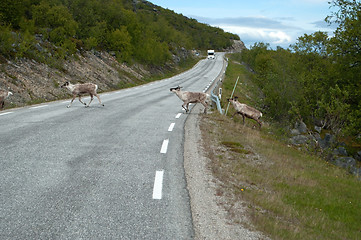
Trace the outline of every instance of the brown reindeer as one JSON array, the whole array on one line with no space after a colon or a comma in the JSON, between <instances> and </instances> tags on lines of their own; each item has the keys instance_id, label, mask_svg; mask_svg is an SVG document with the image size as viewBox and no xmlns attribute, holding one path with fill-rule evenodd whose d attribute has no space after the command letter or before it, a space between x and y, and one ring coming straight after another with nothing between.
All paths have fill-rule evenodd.
<instances>
[{"instance_id":1,"label":"brown reindeer","mask_svg":"<svg viewBox=\"0 0 361 240\"><path fill-rule=\"evenodd\" d=\"M242 115L243 119L243 125L245 122L245 117L255 120L260 126L260 129L262 125L260 120L258 120L262 117L262 113L256 109L245 104L241 103L238 101L238 97L233 97L235 98L227 99L233 106L236 111L233 115L232 117L234 117L234 115L238 113L238 114Z\"/></svg>"},{"instance_id":2,"label":"brown reindeer","mask_svg":"<svg viewBox=\"0 0 361 240\"><path fill-rule=\"evenodd\" d=\"M209 101L209 97L211 97L207 94L202 92L195 92L183 91L179 90L182 88L179 86L175 88L170 88L170 91L173 92L184 102L182 106L186 111L188 114L189 110L189 103L200 103L205 107L204 112L205 113L207 113L207 109Z\"/></svg>"},{"instance_id":3,"label":"brown reindeer","mask_svg":"<svg viewBox=\"0 0 361 240\"><path fill-rule=\"evenodd\" d=\"M74 100L77 96L79 97L79 101L87 107L89 107L89 106L93 99L93 96L96 96L98 98L99 102L103 107L104 105L101 101L99 96L97 93L98 86L97 85L92 83L76 84L71 84L70 82L66 82L60 87L62 88L66 88L72 93L73 97L70 103L67 107L69 108ZM87 106L81 99L81 95L83 95L84 94L90 94L91 99Z\"/></svg>"},{"instance_id":4,"label":"brown reindeer","mask_svg":"<svg viewBox=\"0 0 361 240\"><path fill-rule=\"evenodd\" d=\"M13 93L9 91L3 90L0 89L0 101L1 109L5 108L4 107L4 105L5 99L11 95L13 95Z\"/></svg>"}]
</instances>

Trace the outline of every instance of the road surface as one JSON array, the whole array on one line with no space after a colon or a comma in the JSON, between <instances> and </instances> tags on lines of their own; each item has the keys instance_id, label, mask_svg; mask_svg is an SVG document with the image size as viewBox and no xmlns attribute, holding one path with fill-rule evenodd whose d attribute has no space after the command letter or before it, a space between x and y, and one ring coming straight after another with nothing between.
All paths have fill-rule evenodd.
<instances>
[{"instance_id":1,"label":"road surface","mask_svg":"<svg viewBox=\"0 0 361 240\"><path fill-rule=\"evenodd\" d=\"M106 107L101 106L95 98L89 108L86 108L76 99L70 109L66 107L70 100L54 102L0 112L0 187L1 191L0 220L0 239L192 239L194 235L190 206L183 165L184 124L187 116L181 107L182 103L175 94L169 91L170 87L182 86L185 91L202 91L219 75L223 65L223 54L218 54L215 60L202 60L192 69L174 77L133 88L103 94L99 95ZM83 98L87 103L90 98Z\"/></svg>"}]
</instances>

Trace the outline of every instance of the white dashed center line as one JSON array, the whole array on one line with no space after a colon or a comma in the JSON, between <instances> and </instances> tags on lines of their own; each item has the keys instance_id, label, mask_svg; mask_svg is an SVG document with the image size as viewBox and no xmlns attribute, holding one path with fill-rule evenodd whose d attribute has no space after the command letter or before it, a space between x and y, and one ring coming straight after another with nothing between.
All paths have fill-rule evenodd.
<instances>
[{"instance_id":1,"label":"white dashed center line","mask_svg":"<svg viewBox=\"0 0 361 240\"><path fill-rule=\"evenodd\" d=\"M167 154L168 142L169 144L169 139L165 139L163 142L160 152L161 153L165 154L166 152Z\"/></svg>"},{"instance_id":2,"label":"white dashed center line","mask_svg":"<svg viewBox=\"0 0 361 240\"><path fill-rule=\"evenodd\" d=\"M164 172L163 170L161 171L156 171L155 179L154 183L153 192L153 199L162 199L162 195L163 177ZM169 139L165 139L162 144L160 152L162 154L166 154L168 149ZM171 123L168 129L168 132L172 132L175 126L175 123ZM178 119L182 114L183 113L178 113L175 118Z\"/></svg>"},{"instance_id":3,"label":"white dashed center line","mask_svg":"<svg viewBox=\"0 0 361 240\"><path fill-rule=\"evenodd\" d=\"M169 132L173 131L175 124L176 123L171 123L168 129Z\"/></svg>"},{"instance_id":4,"label":"white dashed center line","mask_svg":"<svg viewBox=\"0 0 361 240\"><path fill-rule=\"evenodd\" d=\"M153 194L153 199L162 199L162 193L163 177L164 172L163 170L161 171L156 171L155 179L154 183Z\"/></svg>"}]
</instances>

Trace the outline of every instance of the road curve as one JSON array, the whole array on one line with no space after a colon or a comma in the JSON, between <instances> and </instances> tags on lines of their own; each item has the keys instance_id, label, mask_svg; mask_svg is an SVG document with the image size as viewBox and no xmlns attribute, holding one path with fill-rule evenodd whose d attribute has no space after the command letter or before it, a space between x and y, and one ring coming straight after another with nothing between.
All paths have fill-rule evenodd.
<instances>
[{"instance_id":1,"label":"road curve","mask_svg":"<svg viewBox=\"0 0 361 240\"><path fill-rule=\"evenodd\" d=\"M69 101L60 101L0 112L0 187L1 191L0 220L0 239L192 239L194 235L190 207L183 166L184 123L187 116L181 108L182 102L168 89L179 85L190 91L201 91L219 75L223 65L223 54L219 54L215 60L202 60L191 70L171 78L128 89L107 93L99 95L106 107L99 106L96 98L88 109L75 100L71 108L66 108Z\"/></svg>"}]
</instances>

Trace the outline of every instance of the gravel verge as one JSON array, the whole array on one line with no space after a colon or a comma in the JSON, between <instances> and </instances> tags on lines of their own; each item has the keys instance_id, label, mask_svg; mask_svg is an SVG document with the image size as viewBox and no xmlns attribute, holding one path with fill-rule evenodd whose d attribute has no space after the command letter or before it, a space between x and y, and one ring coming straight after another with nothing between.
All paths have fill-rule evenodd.
<instances>
[{"instance_id":1,"label":"gravel verge","mask_svg":"<svg viewBox=\"0 0 361 240\"><path fill-rule=\"evenodd\" d=\"M188 116L185 125L184 163L188 191L190 196L192 216L195 235L195 239L209 240L214 239L232 240L237 239L242 240L265 239L261 233L252 231L239 224L235 224L229 216L227 212L224 208L224 199L216 195L216 189L219 184L207 166L210 162L203 150L200 126L199 126L201 107L198 103Z\"/></svg>"}]
</instances>

